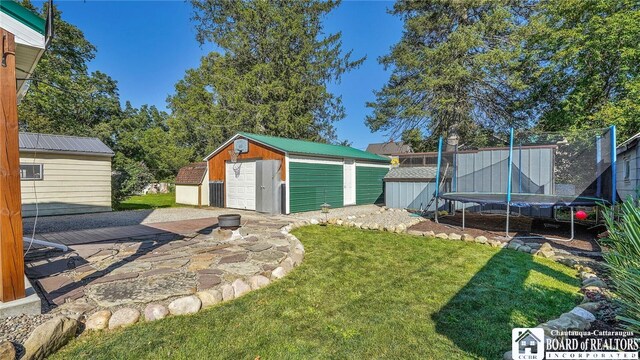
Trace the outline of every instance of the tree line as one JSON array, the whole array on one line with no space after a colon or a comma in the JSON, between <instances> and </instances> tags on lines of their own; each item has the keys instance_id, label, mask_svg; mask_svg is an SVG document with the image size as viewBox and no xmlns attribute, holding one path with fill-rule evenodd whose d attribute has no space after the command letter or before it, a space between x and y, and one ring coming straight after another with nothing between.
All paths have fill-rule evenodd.
<instances>
[{"instance_id":1,"label":"tree line","mask_svg":"<svg viewBox=\"0 0 640 360\"><path fill-rule=\"evenodd\" d=\"M329 92L327 85L339 81L343 74L360 66L366 58L353 58L351 51L343 49L340 33L326 33L323 25L324 17L339 5L339 1L255 1L191 0L196 37L201 44L215 43L219 49L202 57L199 67L188 70L167 99L168 113L147 105L136 108L126 101L122 106L116 81L101 71L89 72L87 65L98 51L77 27L65 21L56 9L56 36L36 68L30 89L18 108L22 131L99 137L116 152L112 165L115 173L114 192L117 201L130 195L150 181L171 181L181 166L200 159L239 130L316 141L338 143L334 124L346 116L340 95ZM366 104L372 111L364 120L372 131L381 131L411 143L415 150L432 150L439 135L459 134L464 144L482 146L496 141L496 135L511 126L542 131L577 131L617 124L623 138L640 130L640 4L630 0L465 0L457 1L397 1L388 11L405 22L402 37L379 62L391 72L387 84L374 92L374 100ZM28 0L22 4L38 12Z\"/></svg>"}]
</instances>

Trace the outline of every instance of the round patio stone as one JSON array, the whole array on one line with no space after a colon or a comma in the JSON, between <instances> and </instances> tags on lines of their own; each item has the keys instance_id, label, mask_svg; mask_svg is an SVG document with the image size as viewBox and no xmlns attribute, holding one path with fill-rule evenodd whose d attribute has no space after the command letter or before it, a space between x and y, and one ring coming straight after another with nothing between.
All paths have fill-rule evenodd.
<instances>
[{"instance_id":1,"label":"round patio stone","mask_svg":"<svg viewBox=\"0 0 640 360\"><path fill-rule=\"evenodd\" d=\"M211 289L207 290L201 291L195 294L200 298L203 308L209 307L219 303L223 300L222 294L219 290L215 289Z\"/></svg>"},{"instance_id":2,"label":"round patio stone","mask_svg":"<svg viewBox=\"0 0 640 360\"><path fill-rule=\"evenodd\" d=\"M179 315L190 314L195 313L199 311L202 305L201 299L194 295L179 298L171 302L168 307L169 312L173 315Z\"/></svg>"},{"instance_id":3,"label":"round patio stone","mask_svg":"<svg viewBox=\"0 0 640 360\"><path fill-rule=\"evenodd\" d=\"M88 330L100 330L108 328L110 317L111 319L112 314L110 310L100 310L89 316L85 324L85 328Z\"/></svg>"},{"instance_id":4,"label":"round patio stone","mask_svg":"<svg viewBox=\"0 0 640 360\"><path fill-rule=\"evenodd\" d=\"M109 321L109 329L115 329L123 327L127 327L134 324L138 321L140 317L140 313L137 309L129 308L122 308L113 313Z\"/></svg>"},{"instance_id":5,"label":"round patio stone","mask_svg":"<svg viewBox=\"0 0 640 360\"><path fill-rule=\"evenodd\" d=\"M232 284L232 286L234 290L234 294L235 298L241 297L251 291L251 287L241 279L236 279Z\"/></svg>"},{"instance_id":6,"label":"round patio stone","mask_svg":"<svg viewBox=\"0 0 640 360\"><path fill-rule=\"evenodd\" d=\"M144 312L145 320L148 321L153 321L162 319L166 317L169 313L168 309L164 306L160 304L148 304L145 309Z\"/></svg>"},{"instance_id":7,"label":"round patio stone","mask_svg":"<svg viewBox=\"0 0 640 360\"><path fill-rule=\"evenodd\" d=\"M251 288L253 290L259 289L266 286L270 283L270 280L266 277L262 275L256 275L251 277L250 277L248 281Z\"/></svg>"},{"instance_id":8,"label":"round patio stone","mask_svg":"<svg viewBox=\"0 0 640 360\"><path fill-rule=\"evenodd\" d=\"M227 301L235 299L234 298L234 290L232 286L228 284L226 284L221 287L221 289L223 300L223 301Z\"/></svg>"},{"instance_id":9,"label":"round patio stone","mask_svg":"<svg viewBox=\"0 0 640 360\"><path fill-rule=\"evenodd\" d=\"M286 272L284 268L280 266L281 267L278 267L272 271L271 276L274 279L280 279L286 276Z\"/></svg>"}]
</instances>

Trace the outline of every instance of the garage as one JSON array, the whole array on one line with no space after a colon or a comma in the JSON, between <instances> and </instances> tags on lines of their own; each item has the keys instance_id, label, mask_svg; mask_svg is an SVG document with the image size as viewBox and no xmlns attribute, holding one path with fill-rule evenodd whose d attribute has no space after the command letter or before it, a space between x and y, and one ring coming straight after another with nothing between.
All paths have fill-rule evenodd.
<instances>
[{"instance_id":1,"label":"garage","mask_svg":"<svg viewBox=\"0 0 640 360\"><path fill-rule=\"evenodd\" d=\"M383 179L389 169L391 159L351 147L240 132L232 137L204 159L208 165L210 206L250 210L267 213L293 213L318 210L324 202L335 208L354 205L384 204L384 192Z\"/></svg>"},{"instance_id":2,"label":"garage","mask_svg":"<svg viewBox=\"0 0 640 360\"><path fill-rule=\"evenodd\" d=\"M250 210L256 210L256 161L242 161L237 163L227 162L226 165L225 174L226 192L225 196L227 200L227 207L230 208Z\"/></svg>"}]
</instances>

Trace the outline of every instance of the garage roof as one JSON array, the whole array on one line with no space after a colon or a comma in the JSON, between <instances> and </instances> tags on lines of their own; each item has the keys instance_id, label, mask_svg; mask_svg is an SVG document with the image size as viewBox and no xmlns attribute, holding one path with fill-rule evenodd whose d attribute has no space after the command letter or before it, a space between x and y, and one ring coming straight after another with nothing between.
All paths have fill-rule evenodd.
<instances>
[{"instance_id":1,"label":"garage roof","mask_svg":"<svg viewBox=\"0 0 640 360\"><path fill-rule=\"evenodd\" d=\"M187 165L181 168L178 173L175 180L175 185L201 185L207 170L207 162L198 162Z\"/></svg>"},{"instance_id":2,"label":"garage roof","mask_svg":"<svg viewBox=\"0 0 640 360\"><path fill-rule=\"evenodd\" d=\"M300 140L272 136L255 134L244 132L240 132L215 151L206 158L207 160L217 153L231 141L240 136L247 138L254 141L284 152L291 154L298 154L324 156L365 160L378 162L389 163L391 159L347 146L336 145Z\"/></svg>"},{"instance_id":3,"label":"garage roof","mask_svg":"<svg viewBox=\"0 0 640 360\"><path fill-rule=\"evenodd\" d=\"M113 156L114 152L100 140L96 138L58 135L41 134L35 133L19 133L19 151L53 152L58 153L76 153Z\"/></svg>"}]
</instances>

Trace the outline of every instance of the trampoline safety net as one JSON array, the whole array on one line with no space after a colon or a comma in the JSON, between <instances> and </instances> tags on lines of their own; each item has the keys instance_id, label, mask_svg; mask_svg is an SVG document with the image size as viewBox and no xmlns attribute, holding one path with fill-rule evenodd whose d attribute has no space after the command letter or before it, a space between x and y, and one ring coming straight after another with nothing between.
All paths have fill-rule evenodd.
<instances>
[{"instance_id":1,"label":"trampoline safety net","mask_svg":"<svg viewBox=\"0 0 640 360\"><path fill-rule=\"evenodd\" d=\"M506 135L511 140L505 147L481 148L476 150L443 148L441 152L440 167L441 184L450 184L441 186L440 196L444 199L482 204L505 204L509 201L512 206L588 206L612 201L614 193L613 169L615 128L611 128L567 133L554 133L527 131L514 131L513 136Z\"/></svg>"}]
</instances>

